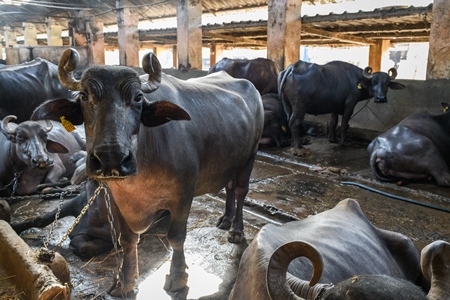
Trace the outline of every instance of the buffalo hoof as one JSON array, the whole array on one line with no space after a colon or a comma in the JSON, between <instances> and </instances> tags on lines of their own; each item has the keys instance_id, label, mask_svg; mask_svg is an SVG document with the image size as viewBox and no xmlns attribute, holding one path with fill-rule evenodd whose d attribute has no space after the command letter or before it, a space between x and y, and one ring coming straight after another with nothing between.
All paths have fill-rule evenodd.
<instances>
[{"instance_id":1,"label":"buffalo hoof","mask_svg":"<svg viewBox=\"0 0 450 300\"><path fill-rule=\"evenodd\" d=\"M131 284L125 285L122 289L122 287L121 283L116 280L113 284L108 290L108 294L109 294L114 297L119 297L123 298L123 296L131 296L135 294L134 287L134 282Z\"/></svg>"},{"instance_id":2,"label":"buffalo hoof","mask_svg":"<svg viewBox=\"0 0 450 300\"><path fill-rule=\"evenodd\" d=\"M232 224L231 218L228 218L228 217L224 215L225 216L220 217L216 225L219 229L227 230L231 228L231 224Z\"/></svg>"},{"instance_id":3,"label":"buffalo hoof","mask_svg":"<svg viewBox=\"0 0 450 300\"><path fill-rule=\"evenodd\" d=\"M164 287L163 287L165 291L179 294L183 294L184 290L185 291L187 296L187 290L189 289L187 285L188 279L188 274L185 272L182 273L178 273L175 275L170 274L166 275L166 278Z\"/></svg>"},{"instance_id":4,"label":"buffalo hoof","mask_svg":"<svg viewBox=\"0 0 450 300\"><path fill-rule=\"evenodd\" d=\"M230 230L228 233L228 241L231 243L239 243L244 240L244 233L241 231L234 230Z\"/></svg>"},{"instance_id":5,"label":"buffalo hoof","mask_svg":"<svg viewBox=\"0 0 450 300\"><path fill-rule=\"evenodd\" d=\"M289 154L294 156L305 157L309 156L313 153L312 152L310 149L306 148L301 148L291 147L288 151Z\"/></svg>"}]
</instances>

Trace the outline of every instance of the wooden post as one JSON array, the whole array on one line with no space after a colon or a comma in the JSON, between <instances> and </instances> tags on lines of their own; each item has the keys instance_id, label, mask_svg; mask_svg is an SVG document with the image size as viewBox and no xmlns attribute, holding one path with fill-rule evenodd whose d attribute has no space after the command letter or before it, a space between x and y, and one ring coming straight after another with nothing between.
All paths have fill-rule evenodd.
<instances>
[{"instance_id":1,"label":"wooden post","mask_svg":"<svg viewBox=\"0 0 450 300\"><path fill-rule=\"evenodd\" d=\"M223 58L223 44L218 44L214 43L210 45L210 67L214 66L215 64Z\"/></svg>"},{"instance_id":2,"label":"wooden post","mask_svg":"<svg viewBox=\"0 0 450 300\"><path fill-rule=\"evenodd\" d=\"M382 40L376 42L378 43L369 45L369 66L371 66L373 72L377 72L381 70L381 68L383 60L384 55L388 52L390 45L390 41L388 40Z\"/></svg>"},{"instance_id":3,"label":"wooden post","mask_svg":"<svg viewBox=\"0 0 450 300\"><path fill-rule=\"evenodd\" d=\"M178 68L178 48L175 44L172 48L172 54L173 62L173 66L174 68Z\"/></svg>"},{"instance_id":4,"label":"wooden post","mask_svg":"<svg viewBox=\"0 0 450 300\"><path fill-rule=\"evenodd\" d=\"M62 33L62 26L60 25L55 24L55 22L53 18L46 18L47 28L47 42L48 46L63 46Z\"/></svg>"},{"instance_id":5,"label":"wooden post","mask_svg":"<svg viewBox=\"0 0 450 300\"><path fill-rule=\"evenodd\" d=\"M282 70L299 60L300 56L301 22L301 8L302 0L268 0L268 10L267 47L267 57L275 62L279 67Z\"/></svg>"},{"instance_id":6,"label":"wooden post","mask_svg":"<svg viewBox=\"0 0 450 300\"><path fill-rule=\"evenodd\" d=\"M98 22L92 21L87 23L87 27L90 38L89 40L90 50L92 53L92 64L98 64L105 65L105 50L104 43L103 22Z\"/></svg>"},{"instance_id":7,"label":"wooden post","mask_svg":"<svg viewBox=\"0 0 450 300\"><path fill-rule=\"evenodd\" d=\"M37 30L35 25L31 23L25 22L22 23L24 35L24 45L27 46L34 46L38 44L37 39Z\"/></svg>"},{"instance_id":8,"label":"wooden post","mask_svg":"<svg viewBox=\"0 0 450 300\"><path fill-rule=\"evenodd\" d=\"M432 12L433 17L431 25L429 43L429 47L426 79L446 79L450 78L450 2L447 0L434 0Z\"/></svg>"},{"instance_id":9,"label":"wooden post","mask_svg":"<svg viewBox=\"0 0 450 300\"><path fill-rule=\"evenodd\" d=\"M116 0L117 15L118 33L119 61L120 65L138 67L139 65L139 53L140 45L139 41L138 24L139 21L137 12L133 9L125 7L128 6L133 5L130 1L126 0Z\"/></svg>"},{"instance_id":10,"label":"wooden post","mask_svg":"<svg viewBox=\"0 0 450 300\"><path fill-rule=\"evenodd\" d=\"M191 68L201 70L202 66L202 26L201 22L202 12L202 5L201 0L179 0L177 6L177 34L178 56L178 61L179 63L178 68L183 71L186 71Z\"/></svg>"},{"instance_id":11,"label":"wooden post","mask_svg":"<svg viewBox=\"0 0 450 300\"><path fill-rule=\"evenodd\" d=\"M16 34L13 28L8 26L5 26L4 29L5 47L11 47L18 44L17 43Z\"/></svg>"}]
</instances>

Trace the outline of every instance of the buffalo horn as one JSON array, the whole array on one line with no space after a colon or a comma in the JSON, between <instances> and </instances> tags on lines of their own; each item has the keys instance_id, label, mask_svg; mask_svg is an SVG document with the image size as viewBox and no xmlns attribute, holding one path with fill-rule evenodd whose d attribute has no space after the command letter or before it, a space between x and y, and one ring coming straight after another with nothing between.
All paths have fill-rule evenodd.
<instances>
[{"instance_id":1,"label":"buffalo horn","mask_svg":"<svg viewBox=\"0 0 450 300\"><path fill-rule=\"evenodd\" d=\"M372 79L373 76L372 71L372 67L368 66L363 70L363 76L368 79Z\"/></svg>"},{"instance_id":2,"label":"buffalo horn","mask_svg":"<svg viewBox=\"0 0 450 300\"><path fill-rule=\"evenodd\" d=\"M422 272L427 281L431 283L431 286L426 299L435 300L449 299L450 295L450 287L448 283L450 279L450 244L442 240L438 240L433 242L422 249L421 254L421 266Z\"/></svg>"},{"instance_id":3,"label":"buffalo horn","mask_svg":"<svg viewBox=\"0 0 450 300\"><path fill-rule=\"evenodd\" d=\"M160 62L154 54L150 52L144 56L142 60L142 64L144 72L148 74L148 80L142 82L142 91L148 93L152 92L159 88L161 81L161 76L162 68Z\"/></svg>"},{"instance_id":4,"label":"buffalo horn","mask_svg":"<svg viewBox=\"0 0 450 300\"><path fill-rule=\"evenodd\" d=\"M397 70L394 68L390 68L388 71L388 75L390 76L390 80L394 80L396 78L397 74Z\"/></svg>"},{"instance_id":5,"label":"buffalo horn","mask_svg":"<svg viewBox=\"0 0 450 300\"><path fill-rule=\"evenodd\" d=\"M53 125L51 121L47 119L45 120L46 124L45 131L48 132L50 132L52 129Z\"/></svg>"},{"instance_id":6,"label":"buffalo horn","mask_svg":"<svg viewBox=\"0 0 450 300\"><path fill-rule=\"evenodd\" d=\"M322 257L318 251L313 246L308 243L300 241L293 241L285 244L281 246L274 252L269 260L266 277L267 288L271 299L289 299L296 300L307 299L305 300L313 299L326 288L330 285L316 284L319 280L323 271L323 262ZM286 277L288 267L291 261L296 258L303 256L307 258L311 261L313 267L313 274L309 282L301 279L295 278L295 280L291 277L288 284ZM295 285L296 293L291 288L290 283Z\"/></svg>"},{"instance_id":7,"label":"buffalo horn","mask_svg":"<svg viewBox=\"0 0 450 300\"><path fill-rule=\"evenodd\" d=\"M17 117L13 115L8 115L2 120L1 127L3 131L9 134L13 134L13 135L17 132L13 129L9 128L8 123L12 120L18 119L17 118Z\"/></svg>"},{"instance_id":8,"label":"buffalo horn","mask_svg":"<svg viewBox=\"0 0 450 300\"><path fill-rule=\"evenodd\" d=\"M74 79L73 72L76 68L78 64L79 60L79 54L76 49L69 48L64 51L62 55L58 67L58 77L62 85L68 89L74 91L81 91L81 81Z\"/></svg>"}]
</instances>

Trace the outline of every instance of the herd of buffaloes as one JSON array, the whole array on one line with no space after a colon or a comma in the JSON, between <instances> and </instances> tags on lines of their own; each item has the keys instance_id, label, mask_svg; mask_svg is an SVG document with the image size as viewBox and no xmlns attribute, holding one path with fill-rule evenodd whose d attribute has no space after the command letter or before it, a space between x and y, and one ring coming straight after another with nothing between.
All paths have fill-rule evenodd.
<instances>
[{"instance_id":1,"label":"herd of buffaloes","mask_svg":"<svg viewBox=\"0 0 450 300\"><path fill-rule=\"evenodd\" d=\"M59 216L77 215L98 188L103 185L111 196L115 230L120 233L120 244L123 254L121 282L114 279L108 294L119 297L124 293L133 294L138 274L138 243L140 236L165 213L170 212L167 238L173 251L170 269L163 287L167 292L183 294L188 285L184 246L190 209L194 197L226 189L225 209L216 226L228 230L228 242L239 243L244 239L243 206L258 149L264 146L289 147L291 155L304 155L309 151L302 144L304 114L331 114L329 142L345 144L350 120L357 102L371 98L380 103L387 102L388 90L408 88L394 80L398 72L393 68L385 72L373 72L369 66L364 69L342 61L335 61L322 65L299 61L280 71L273 61L266 59L222 59L205 76L184 81L164 74L156 56L149 52L142 60L143 75L139 75L134 69L122 66L90 66L79 76L73 75L80 59L76 49L65 49L58 66L42 59L0 69L1 108L0 196L7 197L42 193L45 188L64 190L64 186L85 183L79 195L64 203ZM441 240L435 241L419 251L408 236L378 228L370 223L355 200L345 199L333 208L305 219L278 226L271 224L263 226L242 255L235 283L228 299L359 299L421 299L450 300L450 243ZM411 115L372 141L368 147L373 175L379 181L411 181L432 177L439 186L450 186L450 111L435 115L423 112ZM91 206L70 235L74 253L86 260L113 249L105 204L97 201ZM54 220L57 210L22 222L9 222L18 234L29 228L46 226ZM73 125L84 125L84 134L69 132L60 124L67 120ZM342 118L339 137L336 132L339 114ZM415 153L427 159L415 159ZM0 205L5 211L8 202Z\"/></svg>"}]
</instances>

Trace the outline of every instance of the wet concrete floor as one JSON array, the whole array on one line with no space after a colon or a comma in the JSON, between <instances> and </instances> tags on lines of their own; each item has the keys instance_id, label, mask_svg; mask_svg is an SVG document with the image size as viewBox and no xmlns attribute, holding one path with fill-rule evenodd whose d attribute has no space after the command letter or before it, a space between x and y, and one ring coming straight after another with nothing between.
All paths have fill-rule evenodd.
<instances>
[{"instance_id":1,"label":"wet concrete floor","mask_svg":"<svg viewBox=\"0 0 450 300\"><path fill-rule=\"evenodd\" d=\"M411 238L419 250L429 243L439 239L450 241L450 214L420 205L405 202L404 198L450 210L450 188L439 187L433 182L424 182L398 186L394 183L382 183L374 180L369 168L366 142L356 142L346 147L328 143L326 138L312 138L309 147L313 152L310 157L294 157L287 153L288 148L265 148L260 150L253 172L244 215L246 240L240 244L227 243L227 232L216 228L215 223L223 211L225 195L223 191L195 198L189 220L185 251L189 268L189 289L188 299L227 299L233 284L241 255L261 227L269 222L279 224L295 219L302 219L333 207L340 201L346 198L356 199L369 220L378 227L403 233ZM105 290L110 286L117 271L117 261L114 253L99 256L89 261L83 261L73 254L66 239L59 251L69 263L73 286L72 299L115 299L106 294ZM170 265L171 251L165 236L152 231L142 235L139 247L139 269L140 275L136 289L136 296L127 299L173 299L163 291L164 279ZM59 200L26 199L12 202L13 221L35 216L56 207ZM22 238L33 248L41 247L49 232L51 226L41 229L33 228L21 234ZM50 250L56 245L73 222L72 216L57 221L55 231L49 244ZM0 283L0 299L22 299L18 298L1 298L7 294L14 295L12 286L6 291L7 279ZM403 198L397 200L376 191Z\"/></svg>"}]
</instances>

